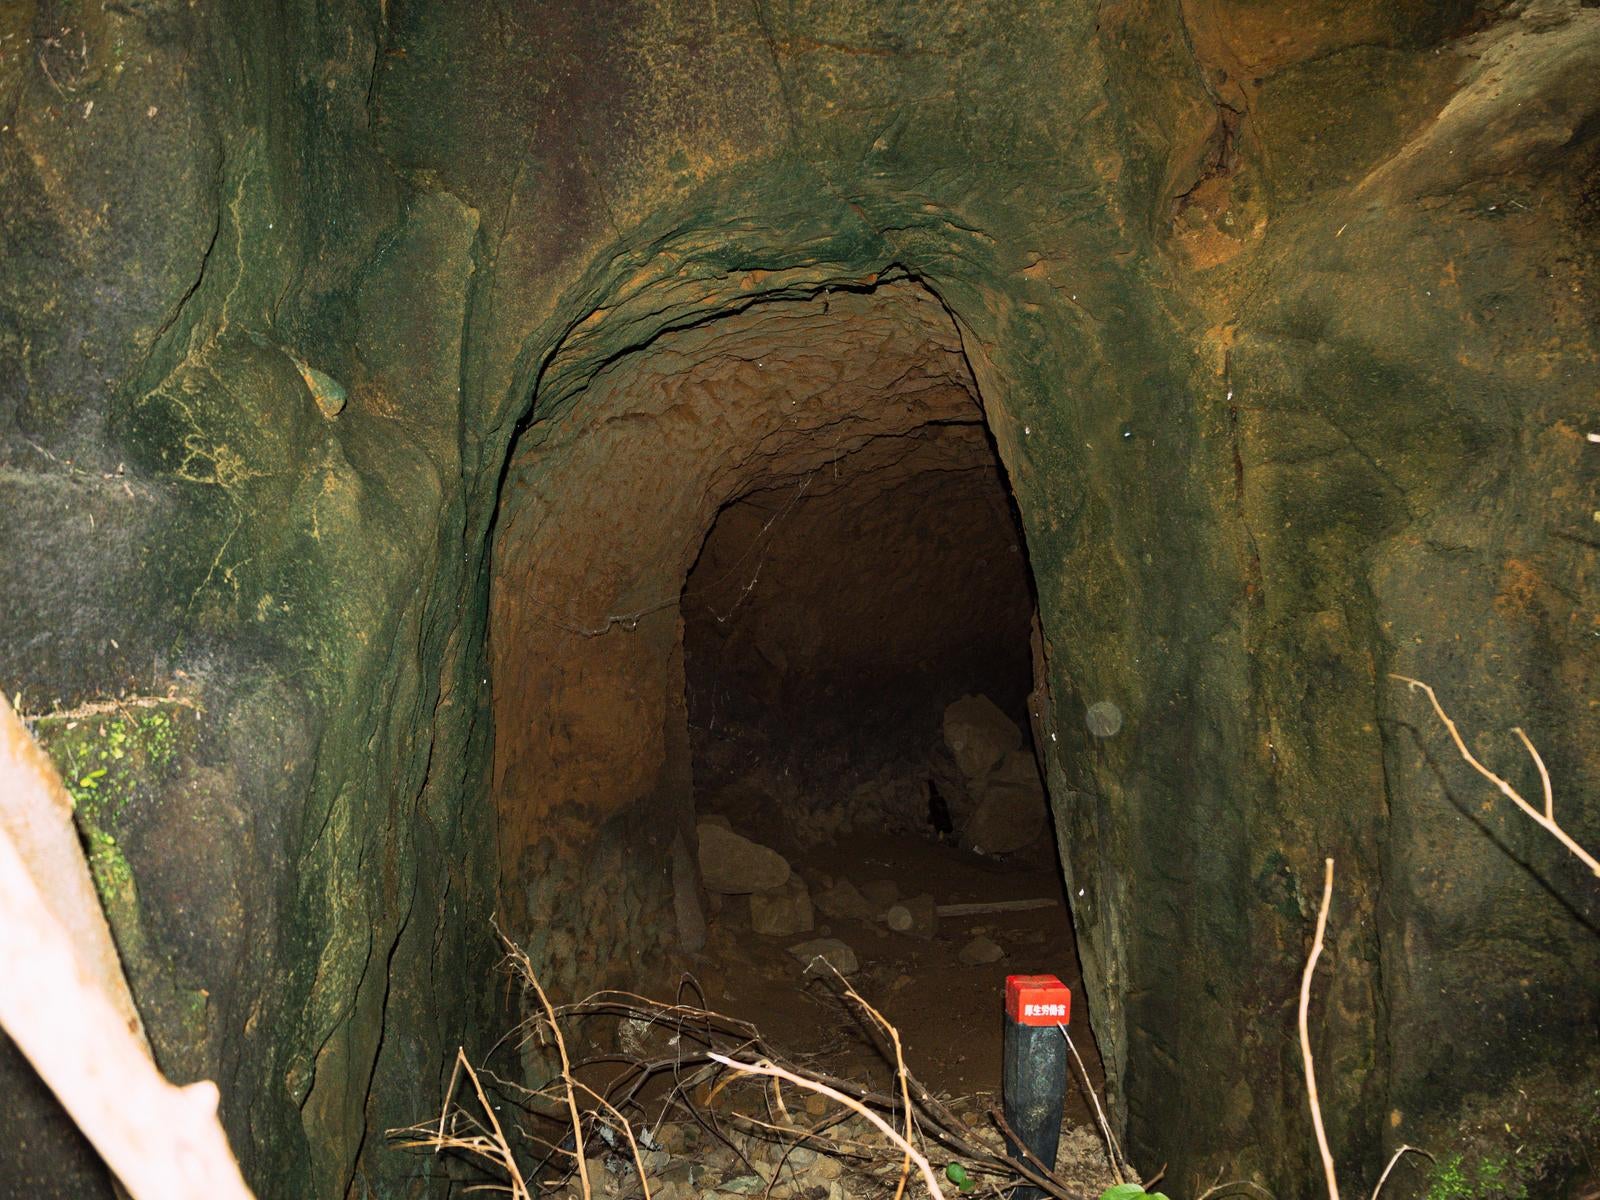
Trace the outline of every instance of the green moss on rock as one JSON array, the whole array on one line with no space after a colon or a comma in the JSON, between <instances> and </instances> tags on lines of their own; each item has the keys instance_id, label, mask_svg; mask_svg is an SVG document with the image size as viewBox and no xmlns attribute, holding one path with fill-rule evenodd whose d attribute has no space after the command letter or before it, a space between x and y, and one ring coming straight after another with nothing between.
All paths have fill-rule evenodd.
<instances>
[{"instance_id":1,"label":"green moss on rock","mask_svg":"<svg viewBox=\"0 0 1600 1200\"><path fill-rule=\"evenodd\" d=\"M120 845L119 835L126 810L139 797L154 797L168 779L178 758L193 746L198 716L192 705L182 701L136 699L128 702L93 704L74 713L40 716L31 722L37 740L55 762L74 805L74 818L84 843L92 877L123 954L134 953L145 944L139 918L136 876Z\"/></svg>"}]
</instances>

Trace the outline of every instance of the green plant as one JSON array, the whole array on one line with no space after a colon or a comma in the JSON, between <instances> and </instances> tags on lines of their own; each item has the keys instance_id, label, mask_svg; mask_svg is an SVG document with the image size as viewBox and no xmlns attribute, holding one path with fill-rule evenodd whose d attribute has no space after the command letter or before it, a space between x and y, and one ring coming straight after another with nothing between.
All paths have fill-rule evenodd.
<instances>
[{"instance_id":1,"label":"green plant","mask_svg":"<svg viewBox=\"0 0 1600 1200\"><path fill-rule=\"evenodd\" d=\"M945 1167L945 1175L962 1193L974 1190L976 1185L970 1175L960 1163L952 1162Z\"/></svg>"},{"instance_id":2,"label":"green plant","mask_svg":"<svg viewBox=\"0 0 1600 1200\"><path fill-rule=\"evenodd\" d=\"M1491 1158L1481 1159L1469 1167L1462 1155L1454 1154L1440 1161L1431 1173L1424 1200L1526 1200L1529 1194L1526 1185L1517 1180L1505 1161Z\"/></svg>"},{"instance_id":3,"label":"green plant","mask_svg":"<svg viewBox=\"0 0 1600 1200\"><path fill-rule=\"evenodd\" d=\"M1463 1200L1472 1195L1462 1164L1461 1155L1452 1155L1438 1164L1432 1174L1425 1200Z\"/></svg>"},{"instance_id":4,"label":"green plant","mask_svg":"<svg viewBox=\"0 0 1600 1200\"><path fill-rule=\"evenodd\" d=\"M1164 1193L1148 1193L1140 1183L1125 1183L1112 1186L1101 1193L1099 1200L1136 1200L1141 1197L1147 1197L1151 1200L1168 1200Z\"/></svg>"},{"instance_id":5,"label":"green plant","mask_svg":"<svg viewBox=\"0 0 1600 1200\"><path fill-rule=\"evenodd\" d=\"M132 877L115 835L124 812L139 791L164 775L179 752L185 728L180 715L189 707L186 702L148 699L90 705L74 711L38 716L31 722L36 739L56 764L71 801L96 888L109 911L132 902Z\"/></svg>"}]
</instances>

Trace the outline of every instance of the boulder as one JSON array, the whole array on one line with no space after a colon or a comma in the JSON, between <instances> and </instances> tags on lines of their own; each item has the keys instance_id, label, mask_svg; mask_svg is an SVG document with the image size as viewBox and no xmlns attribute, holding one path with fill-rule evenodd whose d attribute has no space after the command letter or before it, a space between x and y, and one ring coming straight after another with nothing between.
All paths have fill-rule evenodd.
<instances>
[{"instance_id":1,"label":"boulder","mask_svg":"<svg viewBox=\"0 0 1600 1200\"><path fill-rule=\"evenodd\" d=\"M963 964L973 966L993 963L1005 958L1005 950L988 936L980 935L974 937L966 943L958 953L958 960Z\"/></svg>"},{"instance_id":2,"label":"boulder","mask_svg":"<svg viewBox=\"0 0 1600 1200\"><path fill-rule=\"evenodd\" d=\"M878 911L864 895L847 879L841 878L831 887L815 896L814 905L824 916L835 919L847 919L863 921L871 920Z\"/></svg>"},{"instance_id":3,"label":"boulder","mask_svg":"<svg viewBox=\"0 0 1600 1200\"><path fill-rule=\"evenodd\" d=\"M1043 787L1034 754L1028 748L1018 748L1008 753L978 785L979 796L988 785L1014 785L1035 789L1043 797Z\"/></svg>"},{"instance_id":4,"label":"boulder","mask_svg":"<svg viewBox=\"0 0 1600 1200\"><path fill-rule=\"evenodd\" d=\"M997 767L975 785L976 806L963 832L963 843L976 852L988 854L1006 854L1025 848L1043 834L1047 821L1045 794L1032 754L1020 749L1011 752Z\"/></svg>"},{"instance_id":5,"label":"boulder","mask_svg":"<svg viewBox=\"0 0 1600 1200\"><path fill-rule=\"evenodd\" d=\"M811 931L814 927L813 904L806 884L797 876L792 876L786 884L774 891L752 894L750 898L751 921L753 932L771 936L790 936Z\"/></svg>"},{"instance_id":6,"label":"boulder","mask_svg":"<svg viewBox=\"0 0 1600 1200\"><path fill-rule=\"evenodd\" d=\"M700 868L705 887L709 892L731 895L773 891L784 886L791 877L791 866L781 855L718 824L703 821L698 824Z\"/></svg>"},{"instance_id":7,"label":"boulder","mask_svg":"<svg viewBox=\"0 0 1600 1200\"><path fill-rule=\"evenodd\" d=\"M987 696L964 696L947 707L943 720L944 740L963 776L969 780L980 778L1022 743L1021 730Z\"/></svg>"},{"instance_id":8,"label":"boulder","mask_svg":"<svg viewBox=\"0 0 1600 1200\"><path fill-rule=\"evenodd\" d=\"M894 931L925 938L932 938L937 930L937 916L935 899L930 895L925 893L891 906L884 914L884 922Z\"/></svg>"},{"instance_id":9,"label":"boulder","mask_svg":"<svg viewBox=\"0 0 1600 1200\"><path fill-rule=\"evenodd\" d=\"M820 957L828 962L842 975L851 975L859 969L859 961L853 950L846 943L834 938L816 938L787 948L788 952L804 966L810 968L813 960Z\"/></svg>"}]
</instances>

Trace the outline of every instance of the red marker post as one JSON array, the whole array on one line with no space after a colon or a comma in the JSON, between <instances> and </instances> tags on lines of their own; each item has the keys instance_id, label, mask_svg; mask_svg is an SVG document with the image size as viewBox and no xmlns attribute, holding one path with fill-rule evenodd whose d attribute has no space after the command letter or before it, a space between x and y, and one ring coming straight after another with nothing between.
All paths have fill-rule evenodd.
<instances>
[{"instance_id":1,"label":"red marker post","mask_svg":"<svg viewBox=\"0 0 1600 1200\"><path fill-rule=\"evenodd\" d=\"M1026 1151L1049 1169L1055 1167L1068 1073L1066 1040L1058 1027L1069 1023L1071 991L1053 975L1015 975L1007 977L1003 1053L1003 1106L1007 1122ZM1036 1200L1046 1193L1035 1187L1020 1187L1011 1192L1012 1200ZM1008 1143L1008 1155L1019 1162L1026 1158L1018 1144Z\"/></svg>"}]
</instances>

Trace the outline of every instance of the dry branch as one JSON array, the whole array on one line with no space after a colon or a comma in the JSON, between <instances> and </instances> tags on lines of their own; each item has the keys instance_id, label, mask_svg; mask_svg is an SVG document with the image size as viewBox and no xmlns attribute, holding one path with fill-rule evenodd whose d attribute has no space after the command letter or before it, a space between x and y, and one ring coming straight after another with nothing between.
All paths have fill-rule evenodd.
<instances>
[{"instance_id":1,"label":"dry branch","mask_svg":"<svg viewBox=\"0 0 1600 1200\"><path fill-rule=\"evenodd\" d=\"M1100 1131L1106 1144L1108 1157L1114 1176L1118 1183L1126 1182L1130 1173L1123 1170L1126 1165L1084 1063L1075 1046L1065 1024L1058 1023L1057 1027L1065 1040L1079 1071L1084 1088L1091 1099Z\"/></svg>"},{"instance_id":2,"label":"dry branch","mask_svg":"<svg viewBox=\"0 0 1600 1200\"><path fill-rule=\"evenodd\" d=\"M645 1167L634 1132L630 1123L620 1111L595 1090L579 1083L582 1090L594 1098L613 1118L612 1124L624 1137L628 1143L633 1164L643 1192L644 1200L652 1200Z\"/></svg>"},{"instance_id":3,"label":"dry branch","mask_svg":"<svg viewBox=\"0 0 1600 1200\"><path fill-rule=\"evenodd\" d=\"M508 956L515 963L522 980L534 990L547 1018L561 1063L561 1076L564 1081L566 1100L573 1130L576 1164L585 1200L590 1200L592 1193L585 1152L582 1117L578 1110L569 1056L556 1014L525 953L502 934L502 939L508 947Z\"/></svg>"},{"instance_id":4,"label":"dry branch","mask_svg":"<svg viewBox=\"0 0 1600 1200\"><path fill-rule=\"evenodd\" d=\"M1311 950L1302 975L1298 1013L1298 1030L1312 1119L1324 1171L1329 1200L1339 1200L1334 1161L1328 1144L1318 1097L1308 1026L1308 1014L1312 979L1315 967L1322 951L1333 888L1334 860L1328 857L1325 861L1325 883Z\"/></svg>"},{"instance_id":5,"label":"dry branch","mask_svg":"<svg viewBox=\"0 0 1600 1200\"><path fill-rule=\"evenodd\" d=\"M1371 1195L1370 1200L1377 1200L1393 1170L1407 1153L1417 1154L1430 1159L1434 1157L1426 1151L1408 1144L1401 1146L1395 1151L1378 1180Z\"/></svg>"},{"instance_id":6,"label":"dry branch","mask_svg":"<svg viewBox=\"0 0 1600 1200\"><path fill-rule=\"evenodd\" d=\"M1445 726L1460 755L1480 775L1491 783L1526 815L1555 838L1600 879L1600 860L1586 850L1556 822L1551 780L1540 755L1524 731L1519 726L1512 730L1531 756L1541 779L1545 807L1542 812L1528 801L1504 779L1487 768L1469 750L1455 723L1446 712L1432 687L1425 682L1393 673L1391 677L1425 693L1436 713Z\"/></svg>"},{"instance_id":7,"label":"dry branch","mask_svg":"<svg viewBox=\"0 0 1600 1200\"><path fill-rule=\"evenodd\" d=\"M532 1145L548 1145L551 1155L568 1156L591 1121L612 1126L631 1144L635 1169L644 1179L643 1163L624 1110L643 1112L644 1086L653 1079L668 1083L666 1094L650 1101L660 1107L654 1125L676 1112L685 1114L755 1173L763 1172L720 1124L782 1147L785 1154L804 1144L882 1175L886 1189L920 1168L918 1156L905 1151L919 1140L935 1143L958 1155L968 1171L989 1180L975 1196L999 1195L1019 1182L1033 1185L1058 1200L1086 1199L1041 1164L1012 1161L1001 1140L974 1133L913 1075L905 1061L897 1029L841 978L840 997L863 1013L896 1075L892 1091L883 1091L784 1059L751 1024L692 1004L658 1002L630 992L602 991L574 1004L551 1006L525 954L512 946L505 963L540 997L546 1021L605 1016L670 1033L670 1051L653 1058L643 1049L596 1055L575 1063L568 1061L540 1088L526 1088L478 1070L535 1121L552 1121L560 1109L573 1130L564 1146L553 1145L524 1128L518 1131ZM531 1185L543 1164L519 1173L507 1161L494 1133L459 1109L453 1116L473 1131L465 1135L445 1126L393 1131L409 1146L455 1151ZM773 1101L773 1087L796 1080L801 1088L839 1099L840 1109L810 1126L794 1122L800 1110ZM891 1121L904 1121L891 1140L895 1156L891 1167L881 1145L871 1146L827 1130L866 1111L869 1126L881 1129ZM591 1088L577 1079L578 1071L603 1065L609 1070L609 1083ZM526 1023L518 1030L531 1037L534 1026ZM753 1076L747 1089L736 1085Z\"/></svg>"},{"instance_id":8,"label":"dry branch","mask_svg":"<svg viewBox=\"0 0 1600 1200\"><path fill-rule=\"evenodd\" d=\"M939 918L996 914L1061 908L1061 900L1040 898L1032 899L979 902L966 902L937 905L934 910Z\"/></svg>"},{"instance_id":9,"label":"dry branch","mask_svg":"<svg viewBox=\"0 0 1600 1200\"><path fill-rule=\"evenodd\" d=\"M905 1124L904 1141L907 1151L893 1200L901 1200L908 1180L912 1158L911 1141L913 1134L913 1108L907 1081L908 1077L901 1040L897 1029L858 993L835 967L825 959L819 959L832 971L844 993L862 1009L890 1039L894 1049L896 1080L900 1089Z\"/></svg>"},{"instance_id":10,"label":"dry branch","mask_svg":"<svg viewBox=\"0 0 1600 1200\"><path fill-rule=\"evenodd\" d=\"M436 1131L419 1126L406 1130L390 1131L391 1136L399 1136L398 1146L409 1148L426 1148L438 1153L453 1151L488 1162L506 1173L510 1183L503 1189L516 1200L531 1200L531 1196L495 1112L482 1087L480 1079L462 1049L458 1048L456 1061ZM456 1122L452 1120L452 1105L457 1081L464 1074L489 1122L489 1133L461 1136L455 1132Z\"/></svg>"},{"instance_id":11,"label":"dry branch","mask_svg":"<svg viewBox=\"0 0 1600 1200\"><path fill-rule=\"evenodd\" d=\"M915 1163L931 1195L937 1200L944 1200L944 1194L926 1157L913 1146L911 1142L870 1109L851 1097L826 1085L765 1061L750 1063L737 1061L713 1052L711 1058L737 1072L783 1079L799 1087L828 1097L858 1113L887 1137Z\"/></svg>"},{"instance_id":12,"label":"dry branch","mask_svg":"<svg viewBox=\"0 0 1600 1200\"><path fill-rule=\"evenodd\" d=\"M0 690L0 829L10 838L47 908L69 938L74 954L148 1053L144 1031L73 823L73 804L54 766Z\"/></svg>"}]
</instances>

